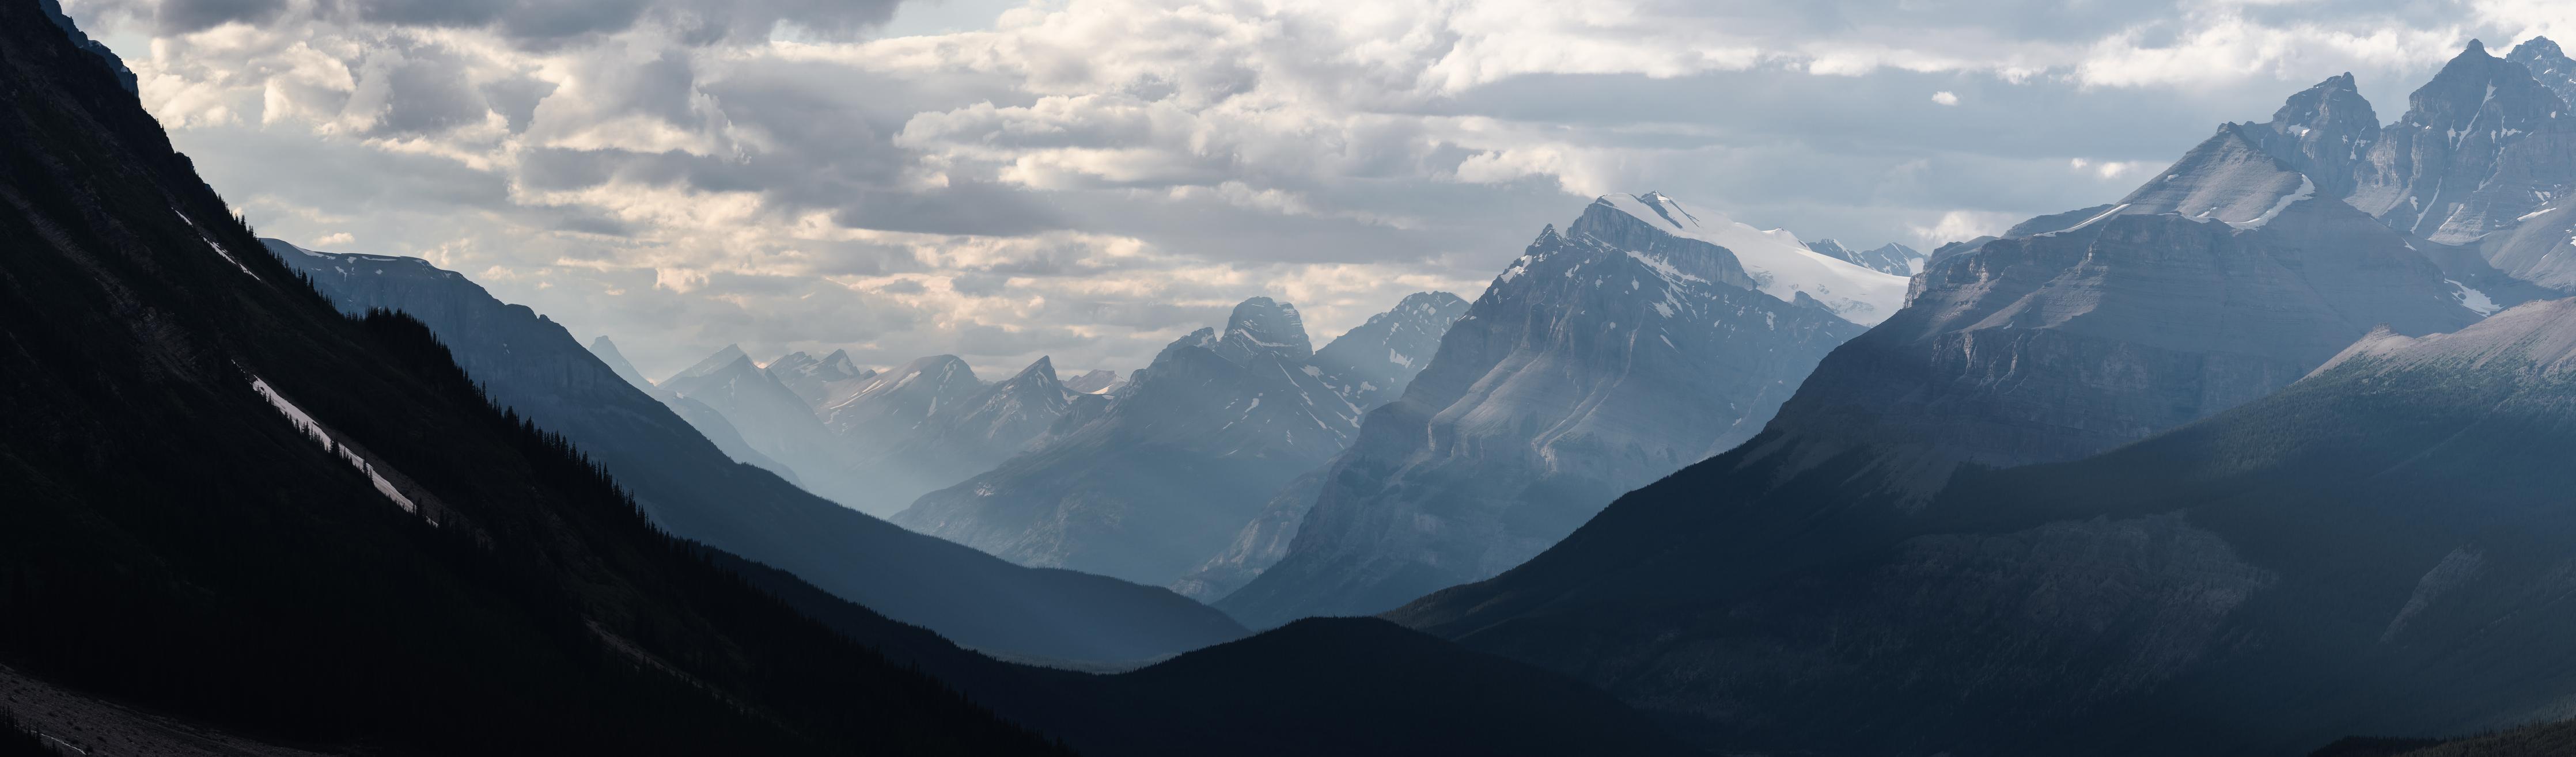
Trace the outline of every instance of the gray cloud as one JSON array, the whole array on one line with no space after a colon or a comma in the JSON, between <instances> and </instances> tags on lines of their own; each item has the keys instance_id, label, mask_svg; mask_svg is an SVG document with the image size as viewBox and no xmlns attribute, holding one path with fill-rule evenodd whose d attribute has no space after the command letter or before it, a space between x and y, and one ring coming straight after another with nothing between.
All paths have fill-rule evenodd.
<instances>
[{"instance_id":1,"label":"gray cloud","mask_svg":"<svg viewBox=\"0 0 2576 757\"><path fill-rule=\"evenodd\" d=\"M287 0L162 0L153 10L151 17L161 33L184 33L197 31L229 22L260 23L273 19L285 9Z\"/></svg>"},{"instance_id":2,"label":"gray cloud","mask_svg":"<svg viewBox=\"0 0 2576 757\"><path fill-rule=\"evenodd\" d=\"M973 33L869 40L868 30L949 5L899 7L891 0L84 0L69 11L127 52L174 141L267 232L349 251L427 256L586 334L610 332L648 374L668 373L731 341L759 353L842 347L878 366L933 353L960 353L986 373L1009 372L1046 353L1065 368L1135 368L1177 333L1221 321L1232 301L1263 294L1297 301L1321 339L1422 288L1473 294L1545 224L1570 221L1591 192L1659 190L1754 225L1867 245L1962 233L1983 224L2113 199L2224 121L2263 118L2290 92L2347 69L2391 119L2409 90L2471 35L2499 44L2576 23L2510 3L1968 0L1448 2L1385 1L1358 15L1328 5L1217 0L1052 0Z\"/></svg>"}]
</instances>

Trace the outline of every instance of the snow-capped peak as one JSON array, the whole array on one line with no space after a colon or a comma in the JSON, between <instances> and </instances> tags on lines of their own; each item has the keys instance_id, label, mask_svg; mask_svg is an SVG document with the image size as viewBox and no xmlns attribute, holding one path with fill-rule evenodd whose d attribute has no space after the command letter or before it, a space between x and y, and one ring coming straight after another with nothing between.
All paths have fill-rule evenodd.
<instances>
[{"instance_id":1,"label":"snow-capped peak","mask_svg":"<svg viewBox=\"0 0 2576 757\"><path fill-rule=\"evenodd\" d=\"M1762 230L1715 213L1695 214L1683 208L1679 202L1656 191L1642 195L1606 195L1596 200L1675 236L1711 243L1732 252L1763 293L1790 303L1802 292L1847 320L1873 326L1902 308L1909 279L1875 270L1811 250L1793 234L1783 229Z\"/></svg>"}]
</instances>

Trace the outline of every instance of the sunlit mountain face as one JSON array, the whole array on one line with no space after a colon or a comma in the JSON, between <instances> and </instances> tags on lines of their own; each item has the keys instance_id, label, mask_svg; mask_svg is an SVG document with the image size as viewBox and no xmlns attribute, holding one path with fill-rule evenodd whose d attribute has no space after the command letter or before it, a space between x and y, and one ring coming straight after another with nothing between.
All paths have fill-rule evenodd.
<instances>
[{"instance_id":1,"label":"sunlit mountain face","mask_svg":"<svg viewBox=\"0 0 2576 757\"><path fill-rule=\"evenodd\" d=\"M2576 70L2565 12L2537 4L1872 4L893 0L833 4L660 0L408 5L366 1L0 0L0 502L0 755L182 754L1989 755L2539 756L2567 753L2575 682L2570 448L2576 446Z\"/></svg>"}]
</instances>

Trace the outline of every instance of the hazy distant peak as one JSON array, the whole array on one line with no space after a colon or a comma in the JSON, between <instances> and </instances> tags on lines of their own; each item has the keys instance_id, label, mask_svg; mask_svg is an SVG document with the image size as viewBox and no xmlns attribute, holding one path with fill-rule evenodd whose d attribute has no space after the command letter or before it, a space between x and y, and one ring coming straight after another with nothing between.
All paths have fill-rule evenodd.
<instances>
[{"instance_id":1,"label":"hazy distant peak","mask_svg":"<svg viewBox=\"0 0 2576 757\"><path fill-rule=\"evenodd\" d=\"M730 344L688 368L666 379L660 383L669 384L676 380L706 376L726 369L737 361L749 362L748 355L736 344Z\"/></svg>"},{"instance_id":2,"label":"hazy distant peak","mask_svg":"<svg viewBox=\"0 0 2576 757\"><path fill-rule=\"evenodd\" d=\"M1229 316L1225 331L1214 350L1231 362L1246 363L1255 355L1272 355L1286 362L1301 362L1312 356L1314 349L1303 324L1302 317L1293 304L1277 301L1267 297L1252 297L1237 305Z\"/></svg>"}]
</instances>

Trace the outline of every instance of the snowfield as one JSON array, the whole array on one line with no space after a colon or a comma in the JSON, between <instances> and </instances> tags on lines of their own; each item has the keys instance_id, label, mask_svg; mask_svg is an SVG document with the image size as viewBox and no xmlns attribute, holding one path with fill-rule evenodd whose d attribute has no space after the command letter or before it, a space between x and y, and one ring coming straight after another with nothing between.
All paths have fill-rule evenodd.
<instances>
[{"instance_id":1,"label":"snowfield","mask_svg":"<svg viewBox=\"0 0 2576 757\"><path fill-rule=\"evenodd\" d=\"M1643 195L1605 195L1599 200L1676 236L1707 242L1728 249L1757 283L1759 291L1786 302L1794 302L1798 293L1805 293L1845 319L1863 325L1876 325L1903 307L1909 279L1868 268L1812 251L1787 230L1761 230L1714 213L1705 220L1683 209L1678 202L1657 192Z\"/></svg>"}]
</instances>

